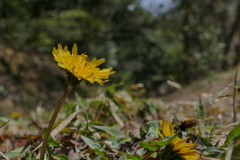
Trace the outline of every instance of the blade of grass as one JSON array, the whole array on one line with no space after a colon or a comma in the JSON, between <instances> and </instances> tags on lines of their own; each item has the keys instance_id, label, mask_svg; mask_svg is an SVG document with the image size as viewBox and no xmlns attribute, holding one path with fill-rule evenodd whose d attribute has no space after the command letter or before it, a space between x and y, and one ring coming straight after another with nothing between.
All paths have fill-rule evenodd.
<instances>
[{"instance_id":1,"label":"blade of grass","mask_svg":"<svg viewBox=\"0 0 240 160\"><path fill-rule=\"evenodd\" d=\"M225 153L226 150L222 148L214 147L208 147L201 150L202 153L206 152L209 153L213 153L218 154Z\"/></svg>"},{"instance_id":2,"label":"blade of grass","mask_svg":"<svg viewBox=\"0 0 240 160\"><path fill-rule=\"evenodd\" d=\"M204 138L205 136L205 118L204 107L200 98L199 97L198 106L198 112L199 124L200 132L202 133L200 133Z\"/></svg>"},{"instance_id":3,"label":"blade of grass","mask_svg":"<svg viewBox=\"0 0 240 160\"><path fill-rule=\"evenodd\" d=\"M225 97L220 95L224 94L223 93L232 87L232 84L230 84L230 85L221 90L212 96L211 101L210 99L210 103L207 107L206 111L206 115L212 106L215 100L218 98Z\"/></svg>"},{"instance_id":4,"label":"blade of grass","mask_svg":"<svg viewBox=\"0 0 240 160\"><path fill-rule=\"evenodd\" d=\"M14 118L20 115L22 112L19 112L19 113L10 118L7 122L3 123L0 127L0 135L3 133L8 125L9 122Z\"/></svg>"},{"instance_id":5,"label":"blade of grass","mask_svg":"<svg viewBox=\"0 0 240 160\"><path fill-rule=\"evenodd\" d=\"M0 135L3 133L8 125L8 123L12 120L10 119L1 126L0 127Z\"/></svg>"},{"instance_id":6,"label":"blade of grass","mask_svg":"<svg viewBox=\"0 0 240 160\"><path fill-rule=\"evenodd\" d=\"M236 136L240 134L240 125L238 125L234 127L229 133L230 134L228 134L223 146L221 147L225 147L229 145L233 140Z\"/></svg>"},{"instance_id":7,"label":"blade of grass","mask_svg":"<svg viewBox=\"0 0 240 160\"><path fill-rule=\"evenodd\" d=\"M215 147L211 144L212 143L202 137L199 138L201 139L199 139L202 145L204 145L206 147Z\"/></svg>"},{"instance_id":8,"label":"blade of grass","mask_svg":"<svg viewBox=\"0 0 240 160\"><path fill-rule=\"evenodd\" d=\"M232 145L229 145L225 155L225 160L231 160L233 150L234 146L234 144L230 144Z\"/></svg>"},{"instance_id":9,"label":"blade of grass","mask_svg":"<svg viewBox=\"0 0 240 160\"><path fill-rule=\"evenodd\" d=\"M233 141L231 143L228 147L226 151L225 158L225 160L231 160L232 159L232 155L236 141L238 141L240 139L240 135L239 135L235 137L234 137Z\"/></svg>"}]
</instances>

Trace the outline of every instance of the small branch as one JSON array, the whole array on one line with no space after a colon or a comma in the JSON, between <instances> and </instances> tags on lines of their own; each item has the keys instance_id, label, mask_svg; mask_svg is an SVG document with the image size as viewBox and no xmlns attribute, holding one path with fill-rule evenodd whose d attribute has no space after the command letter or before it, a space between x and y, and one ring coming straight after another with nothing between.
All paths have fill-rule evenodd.
<instances>
[{"instance_id":1,"label":"small branch","mask_svg":"<svg viewBox=\"0 0 240 160\"><path fill-rule=\"evenodd\" d=\"M93 121L95 121L99 120L100 116L102 111L105 106L105 101L99 108L97 112Z\"/></svg>"},{"instance_id":2,"label":"small branch","mask_svg":"<svg viewBox=\"0 0 240 160\"><path fill-rule=\"evenodd\" d=\"M1 151L0 153L1 157L5 158L5 160L9 160L9 158L5 156Z\"/></svg>"},{"instance_id":3,"label":"small branch","mask_svg":"<svg viewBox=\"0 0 240 160\"><path fill-rule=\"evenodd\" d=\"M235 75L234 81L233 92L233 122L236 122L237 120L237 118L236 115L237 117L236 112L235 100L236 96L236 86L238 74L238 70L237 68Z\"/></svg>"}]
</instances>

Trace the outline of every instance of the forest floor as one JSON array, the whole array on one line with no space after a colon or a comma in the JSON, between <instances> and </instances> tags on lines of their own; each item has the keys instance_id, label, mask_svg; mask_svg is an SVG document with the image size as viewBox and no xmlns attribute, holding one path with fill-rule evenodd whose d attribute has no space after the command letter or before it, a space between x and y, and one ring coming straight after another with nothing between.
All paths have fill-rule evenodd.
<instances>
[{"instance_id":1,"label":"forest floor","mask_svg":"<svg viewBox=\"0 0 240 160\"><path fill-rule=\"evenodd\" d=\"M229 123L232 121L233 117L233 95L234 91L232 85L233 87L236 71L238 69L233 69L225 72L217 73L216 73L204 79L199 80L192 83L175 92L168 95L162 97L162 100L167 103L173 103L182 105L187 104L197 105L199 99L200 97L203 102L205 107L209 106L214 95L215 95L220 92L226 88L226 91L225 91L219 95L219 96L214 102L211 108L209 115L213 116L217 116L219 120L223 119L228 120L225 122ZM238 120L240 120L240 96L236 91L236 95L234 100L237 113ZM240 77L238 77L235 85L239 85L240 79Z\"/></svg>"}]
</instances>

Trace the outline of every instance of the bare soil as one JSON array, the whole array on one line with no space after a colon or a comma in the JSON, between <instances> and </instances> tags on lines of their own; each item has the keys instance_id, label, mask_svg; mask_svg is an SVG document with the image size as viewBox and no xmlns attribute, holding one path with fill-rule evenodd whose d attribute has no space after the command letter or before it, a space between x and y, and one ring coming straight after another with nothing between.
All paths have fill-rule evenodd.
<instances>
[{"instance_id":1,"label":"bare soil","mask_svg":"<svg viewBox=\"0 0 240 160\"><path fill-rule=\"evenodd\" d=\"M240 95L236 92L235 98L233 98L234 92L234 81L235 77L236 69L231 70L226 72L220 73L216 73L209 77L202 80L197 81L169 95L162 97L163 101L169 103L175 103L181 105L191 104L192 106L197 105L200 97L206 109L207 110L210 105L212 99L216 94L220 92L225 88L230 87L226 91L219 95L219 97L215 100L208 113L209 120L213 120L212 122L230 123L233 122L233 101L235 102L235 106L237 115L237 121L240 121ZM240 81L240 77L238 75L236 85L238 85Z\"/></svg>"}]
</instances>

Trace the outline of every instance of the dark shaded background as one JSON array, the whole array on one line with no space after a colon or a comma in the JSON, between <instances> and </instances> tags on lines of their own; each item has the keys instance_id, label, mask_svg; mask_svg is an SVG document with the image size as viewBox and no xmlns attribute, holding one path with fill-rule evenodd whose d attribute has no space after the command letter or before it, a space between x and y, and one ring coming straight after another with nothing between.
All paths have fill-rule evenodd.
<instances>
[{"instance_id":1,"label":"dark shaded background","mask_svg":"<svg viewBox=\"0 0 240 160\"><path fill-rule=\"evenodd\" d=\"M240 19L240 1L236 0L173 0L166 8L166 3L157 3L153 1L135 0L72 0L68 1L60 0L1 0L0 5L0 92L1 108L15 109L24 107L35 108L38 104L50 108L55 105L66 86L66 74L58 68L51 54L52 48L59 43L66 45L71 49L74 42L78 44L79 53L86 52L91 58L105 58L106 62L102 67L112 66L117 72L110 77L111 81L107 85L124 82L124 87L141 82L146 89L145 97L165 95L173 89L165 83L170 80L186 85L195 80L216 72L229 69L237 65L240 59L239 23ZM76 91L81 90L82 96L93 96L101 92L96 84L89 88L82 85Z\"/></svg>"}]
</instances>

